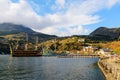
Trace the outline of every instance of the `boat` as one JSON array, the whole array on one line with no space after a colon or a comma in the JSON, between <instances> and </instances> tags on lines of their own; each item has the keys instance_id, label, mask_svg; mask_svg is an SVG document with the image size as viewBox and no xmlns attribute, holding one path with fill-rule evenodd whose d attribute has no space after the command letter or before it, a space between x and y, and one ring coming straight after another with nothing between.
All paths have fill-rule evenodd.
<instances>
[{"instance_id":1,"label":"boat","mask_svg":"<svg viewBox=\"0 0 120 80\"><path fill-rule=\"evenodd\" d=\"M21 50L14 50L12 54L13 57L33 57L42 56L42 54L37 50L23 50L25 51Z\"/></svg>"},{"instance_id":2,"label":"boat","mask_svg":"<svg viewBox=\"0 0 120 80\"><path fill-rule=\"evenodd\" d=\"M36 37L36 42L35 49L33 50L28 49L28 35L26 33L26 43L23 50L22 49L18 49L18 41L16 47L14 49L13 46L10 46L10 51L12 56L15 57L35 57L42 56L42 52L38 50L38 37Z\"/></svg>"}]
</instances>

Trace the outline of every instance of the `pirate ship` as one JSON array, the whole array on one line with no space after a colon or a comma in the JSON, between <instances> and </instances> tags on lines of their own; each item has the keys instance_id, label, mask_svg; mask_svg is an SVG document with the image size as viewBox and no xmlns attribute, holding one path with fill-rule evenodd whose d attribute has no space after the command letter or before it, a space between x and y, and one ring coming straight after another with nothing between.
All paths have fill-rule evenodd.
<instances>
[{"instance_id":1,"label":"pirate ship","mask_svg":"<svg viewBox=\"0 0 120 80\"><path fill-rule=\"evenodd\" d=\"M19 46L18 41L17 44L15 47L16 48L12 48L15 46L10 45L10 51L12 56L15 57L33 57L42 56L42 52L39 50L38 49L38 37L36 37L36 44L33 46L36 48L32 49L29 49L28 46L29 46L28 39L28 34L26 34L26 41L23 49L19 49L20 44Z\"/></svg>"}]
</instances>

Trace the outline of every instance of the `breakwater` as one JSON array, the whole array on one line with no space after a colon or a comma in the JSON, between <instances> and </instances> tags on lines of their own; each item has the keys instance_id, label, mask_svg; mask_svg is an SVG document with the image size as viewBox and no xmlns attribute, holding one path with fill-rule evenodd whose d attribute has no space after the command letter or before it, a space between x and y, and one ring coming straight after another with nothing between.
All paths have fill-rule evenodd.
<instances>
[{"instance_id":1,"label":"breakwater","mask_svg":"<svg viewBox=\"0 0 120 80\"><path fill-rule=\"evenodd\" d=\"M103 73L106 79L107 80L120 80L120 63L118 63L116 62L116 58L100 58L98 62L98 65L101 70Z\"/></svg>"}]
</instances>

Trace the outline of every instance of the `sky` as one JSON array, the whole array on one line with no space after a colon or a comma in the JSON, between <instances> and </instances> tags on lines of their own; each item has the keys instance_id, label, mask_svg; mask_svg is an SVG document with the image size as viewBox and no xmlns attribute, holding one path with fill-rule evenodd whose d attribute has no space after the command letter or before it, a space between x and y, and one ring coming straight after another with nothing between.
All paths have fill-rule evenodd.
<instances>
[{"instance_id":1,"label":"sky","mask_svg":"<svg viewBox=\"0 0 120 80\"><path fill-rule=\"evenodd\" d=\"M120 0L0 0L0 23L9 23L20 24L30 28L38 32L39 32L52 35L62 36L81 35L87 35L89 34L97 28L100 27L107 27L109 28L120 27Z\"/></svg>"}]
</instances>

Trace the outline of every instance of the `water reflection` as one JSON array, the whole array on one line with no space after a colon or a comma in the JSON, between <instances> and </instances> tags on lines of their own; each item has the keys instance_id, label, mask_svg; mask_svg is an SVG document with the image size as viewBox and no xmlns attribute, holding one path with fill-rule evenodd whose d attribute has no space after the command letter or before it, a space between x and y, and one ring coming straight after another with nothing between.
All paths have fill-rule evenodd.
<instances>
[{"instance_id":1,"label":"water reflection","mask_svg":"<svg viewBox=\"0 0 120 80\"><path fill-rule=\"evenodd\" d=\"M1 60L0 67L0 80L105 80L96 63L98 59L96 58L66 58L48 57L16 57L4 56L0 56L0 62Z\"/></svg>"}]
</instances>

